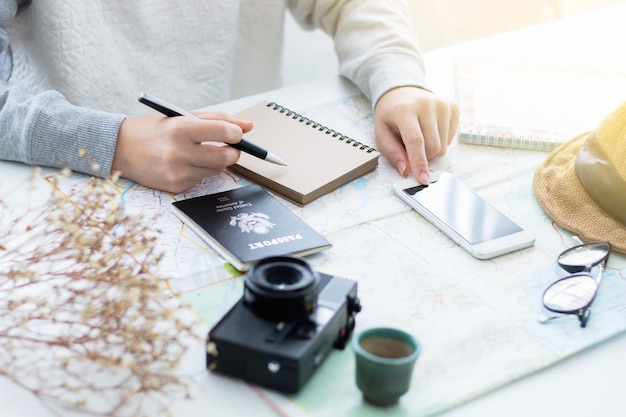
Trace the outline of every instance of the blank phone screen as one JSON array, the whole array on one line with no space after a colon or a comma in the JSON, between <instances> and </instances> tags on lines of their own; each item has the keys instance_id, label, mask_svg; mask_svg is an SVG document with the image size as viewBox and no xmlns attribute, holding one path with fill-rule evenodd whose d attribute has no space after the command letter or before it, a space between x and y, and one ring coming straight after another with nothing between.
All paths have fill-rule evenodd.
<instances>
[{"instance_id":1,"label":"blank phone screen","mask_svg":"<svg viewBox=\"0 0 626 417\"><path fill-rule=\"evenodd\" d=\"M410 195L434 216L446 224L472 245L478 244L522 231L523 229L470 189L465 186L456 178L448 173L442 173L438 180L427 186L421 185L403 190Z\"/></svg>"}]
</instances>

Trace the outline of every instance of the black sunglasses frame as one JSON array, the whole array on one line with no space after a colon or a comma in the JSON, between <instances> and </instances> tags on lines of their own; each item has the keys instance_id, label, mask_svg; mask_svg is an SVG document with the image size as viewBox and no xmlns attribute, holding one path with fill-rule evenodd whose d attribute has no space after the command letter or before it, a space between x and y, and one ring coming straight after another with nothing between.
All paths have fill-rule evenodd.
<instances>
[{"instance_id":1,"label":"black sunglasses frame","mask_svg":"<svg viewBox=\"0 0 626 417\"><path fill-rule=\"evenodd\" d=\"M556 260L559 266L571 274L555 281L547 287L543 294L542 299L543 306L548 310L557 313L565 315L576 315L582 328L586 327L590 317L591 311L590 307L595 299L604 270L607 264L611 251L611 246L609 242L603 241L582 243L567 249L560 253ZM583 278L589 278L594 284L593 293L585 304L573 309L554 308L550 302L546 301L557 286L561 285L567 281ZM562 260L566 259L568 255L587 249L595 247L604 251L604 255L586 264L582 263L574 264L566 264ZM590 274L591 270L597 266L601 267L595 277ZM543 323L557 317L550 317L539 321ZM561 295L564 292L560 291Z\"/></svg>"}]
</instances>

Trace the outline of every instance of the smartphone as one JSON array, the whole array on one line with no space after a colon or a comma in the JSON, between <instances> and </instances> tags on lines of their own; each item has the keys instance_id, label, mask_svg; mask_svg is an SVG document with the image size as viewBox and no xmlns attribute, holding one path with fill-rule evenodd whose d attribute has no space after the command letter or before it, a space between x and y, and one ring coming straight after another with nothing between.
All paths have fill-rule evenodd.
<instances>
[{"instance_id":1,"label":"smartphone","mask_svg":"<svg viewBox=\"0 0 626 417\"><path fill-rule=\"evenodd\" d=\"M442 172L436 181L431 181L430 185L420 185L413 177L397 182L393 185L394 193L415 210L473 256L479 259L487 259L534 245L534 236L492 205L450 173Z\"/></svg>"}]
</instances>

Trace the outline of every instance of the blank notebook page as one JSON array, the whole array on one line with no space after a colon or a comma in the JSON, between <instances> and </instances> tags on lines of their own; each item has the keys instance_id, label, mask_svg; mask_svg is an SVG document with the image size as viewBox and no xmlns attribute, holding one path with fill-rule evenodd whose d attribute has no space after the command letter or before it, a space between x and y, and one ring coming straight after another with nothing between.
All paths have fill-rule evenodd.
<instances>
[{"instance_id":1,"label":"blank notebook page","mask_svg":"<svg viewBox=\"0 0 626 417\"><path fill-rule=\"evenodd\" d=\"M287 166L281 166L264 161L242 152L239 160L232 170L298 204L303 205L330 192L376 168L380 154L374 149L274 103L261 102L235 115L242 120L254 121L254 129L245 135L246 139L270 151L286 162Z\"/></svg>"}]
</instances>

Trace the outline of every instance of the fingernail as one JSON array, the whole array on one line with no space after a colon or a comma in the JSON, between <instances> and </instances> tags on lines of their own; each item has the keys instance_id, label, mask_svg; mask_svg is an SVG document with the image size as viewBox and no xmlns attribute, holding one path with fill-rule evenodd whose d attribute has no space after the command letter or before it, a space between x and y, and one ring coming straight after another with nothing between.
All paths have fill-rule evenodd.
<instances>
[{"instance_id":1,"label":"fingernail","mask_svg":"<svg viewBox=\"0 0 626 417\"><path fill-rule=\"evenodd\" d=\"M404 177L406 174L406 165L403 161L399 161L396 166L398 172Z\"/></svg>"},{"instance_id":2,"label":"fingernail","mask_svg":"<svg viewBox=\"0 0 626 417\"><path fill-rule=\"evenodd\" d=\"M428 172L426 171L421 171L419 177L420 184L427 185L430 183L430 177Z\"/></svg>"}]
</instances>

